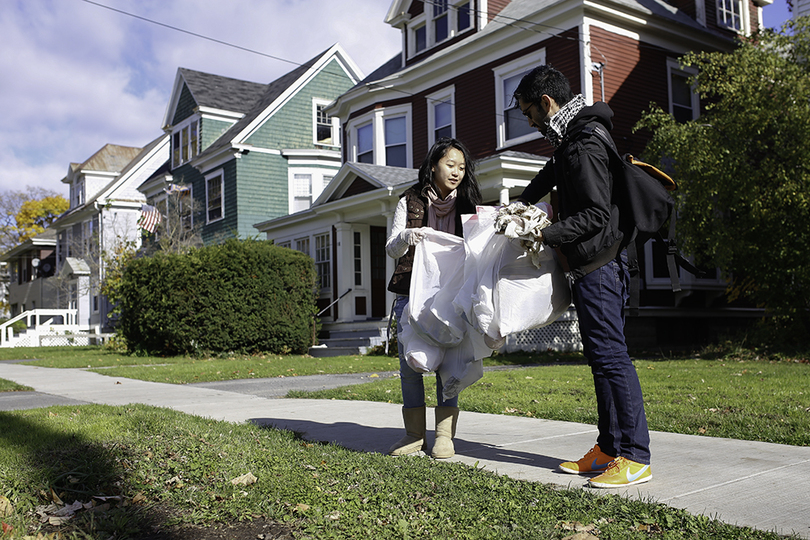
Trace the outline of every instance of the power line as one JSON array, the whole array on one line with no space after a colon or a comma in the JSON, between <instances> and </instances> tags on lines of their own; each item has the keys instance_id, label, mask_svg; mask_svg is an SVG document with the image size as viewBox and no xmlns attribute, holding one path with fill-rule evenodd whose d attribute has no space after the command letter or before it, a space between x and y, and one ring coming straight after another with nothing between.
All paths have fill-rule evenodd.
<instances>
[{"instance_id":1,"label":"power line","mask_svg":"<svg viewBox=\"0 0 810 540\"><path fill-rule=\"evenodd\" d=\"M272 55L259 51L214 38L197 33L151 19L109 6L90 0L81 0L87 3L153 24L219 44L223 45L269 58L299 66L303 64Z\"/></svg>"},{"instance_id":2,"label":"power line","mask_svg":"<svg viewBox=\"0 0 810 540\"><path fill-rule=\"evenodd\" d=\"M152 24L228 47L293 65L299 67L305 64L294 61L198 33L165 23L91 0L80 0L86 3ZM497 22L505 26L509 26L522 31L530 31L538 34L589 44L578 37L562 35L569 30L522 19L505 16L498 12L489 24ZM446 1L440 3L435 0L422 0L424 5L447 7ZM414 98L417 94L393 87L388 87L388 89ZM489 17L489 12L473 8L470 12ZM638 46L652 48L656 50L666 50L660 47L647 45L638 40ZM322 70L326 74L341 77L345 74L331 72L327 70ZM605 57L597 47L590 43L604 59ZM533 27L545 27L547 30L538 30ZM522 23L530 26L521 26L517 23ZM456 5L451 8L458 10ZM611 41L610 36L605 39ZM368 86L375 86L371 82Z\"/></svg>"}]
</instances>

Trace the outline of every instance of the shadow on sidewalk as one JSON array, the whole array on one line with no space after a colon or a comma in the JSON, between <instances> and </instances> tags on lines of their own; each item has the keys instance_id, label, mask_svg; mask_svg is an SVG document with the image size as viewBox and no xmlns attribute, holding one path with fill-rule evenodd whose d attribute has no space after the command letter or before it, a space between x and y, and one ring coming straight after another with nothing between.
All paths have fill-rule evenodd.
<instances>
[{"instance_id":1,"label":"shadow on sidewalk","mask_svg":"<svg viewBox=\"0 0 810 540\"><path fill-rule=\"evenodd\" d=\"M378 427L363 425L351 422L322 423L305 420L265 418L253 418L248 421L256 425L291 431L307 441L325 443L333 443L356 451L386 453L391 445L404 435L403 428ZM558 464L565 460L558 457L518 451L503 447L475 442L455 437L454 442L457 455L478 460L546 469L556 471ZM433 431L428 429L427 438L428 448L433 444ZM562 478L569 479L569 475L561 474Z\"/></svg>"}]
</instances>

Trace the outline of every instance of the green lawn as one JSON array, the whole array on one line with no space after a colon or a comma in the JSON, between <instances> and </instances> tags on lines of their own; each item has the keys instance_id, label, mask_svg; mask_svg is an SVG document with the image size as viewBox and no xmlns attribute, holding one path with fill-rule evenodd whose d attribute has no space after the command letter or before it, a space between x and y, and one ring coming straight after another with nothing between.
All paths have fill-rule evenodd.
<instances>
[{"instance_id":1,"label":"green lawn","mask_svg":"<svg viewBox=\"0 0 810 540\"><path fill-rule=\"evenodd\" d=\"M213 540L218 527L237 527L231 538L257 538L271 527L301 538L370 538L561 539L588 532L600 539L778 539L774 534L737 527L660 504L515 480L462 464L439 462L426 458L395 458L302 441L292 433L213 421L163 409L140 406L115 407L88 405L0 413L0 516L15 538L28 534L60 532L62 539L134 540L158 529L166 533L152 538ZM803 445L810 444L810 366L805 359L713 354L664 359L648 358L635 361L643 387L651 429ZM395 370L396 360L385 356L322 358L271 355L244 357L180 358L132 357L113 354L98 348L64 348L60 350L0 350L0 359L24 359L39 366L90 368L101 373L180 383L250 377L295 376L316 373L380 372ZM483 379L462 393L460 406L465 410L595 423L592 377L580 354L502 355L488 360L487 365L518 365L515 369L487 371ZM382 378L372 383L314 393L296 393L291 396L400 402L399 384L396 378ZM55 501L87 503L72 519L60 525L41 522L35 510Z\"/></svg>"},{"instance_id":2,"label":"green lawn","mask_svg":"<svg viewBox=\"0 0 810 540\"><path fill-rule=\"evenodd\" d=\"M571 538L577 532L589 531L601 539L701 539L778 540L775 534L741 528L661 504L518 480L458 463L439 462L425 457L396 458L299 440L293 433L214 421L169 410L137 405L118 407L90 405L78 407L54 407L0 414L0 484L4 498L2 523L12 528L12 538L60 531L59 539L134 540L162 531L155 539L261 538L266 526L285 527L298 538L327 539L462 539L523 540ZM56 502L59 508L75 501L83 505L71 519L60 524L46 505ZM242 534L212 535L215 526L233 526ZM38 518L37 509L47 517L44 523Z\"/></svg>"}]
</instances>

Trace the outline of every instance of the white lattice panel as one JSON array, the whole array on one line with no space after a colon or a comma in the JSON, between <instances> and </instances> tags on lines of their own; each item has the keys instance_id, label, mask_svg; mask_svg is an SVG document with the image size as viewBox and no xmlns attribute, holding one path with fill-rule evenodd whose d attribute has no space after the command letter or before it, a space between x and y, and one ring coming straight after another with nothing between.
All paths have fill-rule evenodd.
<instances>
[{"instance_id":1,"label":"white lattice panel","mask_svg":"<svg viewBox=\"0 0 810 540\"><path fill-rule=\"evenodd\" d=\"M551 350L565 352L582 350L582 344L577 320L574 312L569 312L556 321L546 326L521 332L508 336L505 347L507 352L540 352Z\"/></svg>"}]
</instances>

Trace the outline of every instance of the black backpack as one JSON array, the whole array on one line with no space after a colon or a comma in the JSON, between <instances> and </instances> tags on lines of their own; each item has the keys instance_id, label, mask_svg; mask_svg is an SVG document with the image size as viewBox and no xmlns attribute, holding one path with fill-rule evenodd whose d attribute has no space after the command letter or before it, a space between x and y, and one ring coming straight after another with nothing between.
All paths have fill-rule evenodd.
<instances>
[{"instance_id":1,"label":"black backpack","mask_svg":"<svg viewBox=\"0 0 810 540\"><path fill-rule=\"evenodd\" d=\"M652 165L636 160L631 154L619 155L612 138L602 125L596 122L587 124L575 134L581 136L596 135L603 141L608 149L613 180L613 202L619 208L620 222L619 227L624 235L623 243L628 253L628 267L631 279L628 305L631 316L638 315L639 301L639 275L638 252L648 240L654 238L663 242L666 247L667 265L673 293L681 291L677 267L682 267L694 275L701 276L705 273L698 269L680 254L675 241L675 230L676 216L674 211L675 203L669 192L677 189L677 184L672 178ZM669 226L664 228L668 220Z\"/></svg>"}]
</instances>

